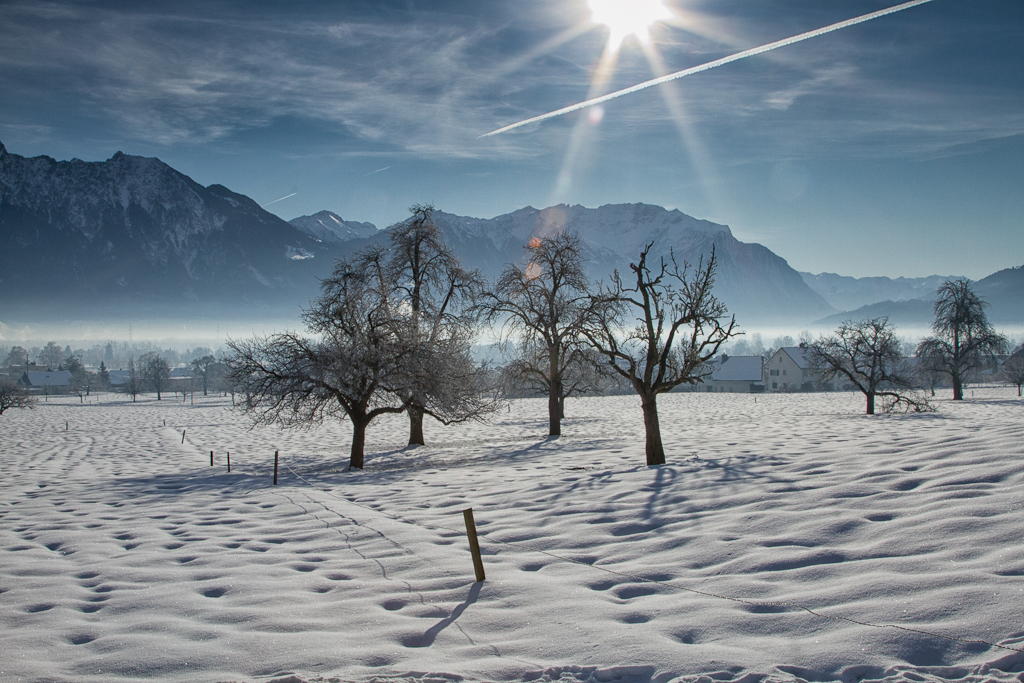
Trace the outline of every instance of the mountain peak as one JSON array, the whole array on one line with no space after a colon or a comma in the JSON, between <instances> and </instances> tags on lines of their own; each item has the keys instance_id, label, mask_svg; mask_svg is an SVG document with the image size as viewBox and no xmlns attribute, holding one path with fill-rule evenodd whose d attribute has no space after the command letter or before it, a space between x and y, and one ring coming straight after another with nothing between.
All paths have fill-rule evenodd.
<instances>
[{"instance_id":1,"label":"mountain peak","mask_svg":"<svg viewBox=\"0 0 1024 683\"><path fill-rule=\"evenodd\" d=\"M331 211L324 210L312 215L298 217L289 221L290 224L319 241L325 243L340 243L355 239L368 238L375 235L379 232L375 225L365 222L347 221Z\"/></svg>"},{"instance_id":2,"label":"mountain peak","mask_svg":"<svg viewBox=\"0 0 1024 683\"><path fill-rule=\"evenodd\" d=\"M148 306L158 302L177 305L200 292L210 301L256 302L304 298L322 261L328 266L334 254L281 219L261 209L253 200L216 184L206 188L156 158L116 153L106 161L55 161L47 156L29 159L5 152L0 170L0 275L5 283L0 298L0 314L16 305L30 309L64 291L68 306ZM310 258L321 253L327 258Z\"/></svg>"}]
</instances>

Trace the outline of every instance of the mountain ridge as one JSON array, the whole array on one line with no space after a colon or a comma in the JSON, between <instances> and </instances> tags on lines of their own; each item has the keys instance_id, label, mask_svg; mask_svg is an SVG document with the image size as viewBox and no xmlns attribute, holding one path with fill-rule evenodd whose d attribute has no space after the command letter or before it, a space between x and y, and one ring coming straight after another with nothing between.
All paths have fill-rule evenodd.
<instances>
[{"instance_id":1,"label":"mountain ridge","mask_svg":"<svg viewBox=\"0 0 1024 683\"><path fill-rule=\"evenodd\" d=\"M253 200L216 183L205 187L156 158L138 157L118 152L105 161L57 161L47 156L28 158L12 154L0 142L0 317L81 314L100 311L127 317L142 309L154 315L257 315L286 313L292 318L318 291L318 279L329 275L334 260L370 244L386 244L390 228L384 230L325 211L287 221L264 210ZM661 253L695 265L714 250L719 261L715 293L742 324L801 325L835 313L836 309L781 257L762 245L738 241L728 227L651 204L606 204L596 208L562 204L540 209L529 206L489 219L435 212L435 218L450 246L466 267L480 269L493 281L509 263L523 263L530 238L570 229L581 234L587 270L594 280L606 280L615 269L625 273L647 243L656 242ZM1010 294L1017 291L1017 274L1004 276Z\"/></svg>"},{"instance_id":2,"label":"mountain ridge","mask_svg":"<svg viewBox=\"0 0 1024 683\"><path fill-rule=\"evenodd\" d=\"M120 152L103 162L58 161L46 156L24 158L0 148L0 283L4 291L5 308L46 305L63 308L53 293L63 291L71 308L96 300L117 306L134 305L157 307L233 296L241 303L257 305L294 296L317 271L308 256L327 252L320 243L262 208L253 200L216 183L205 187L155 158L129 156Z\"/></svg>"},{"instance_id":3,"label":"mountain ridge","mask_svg":"<svg viewBox=\"0 0 1024 683\"><path fill-rule=\"evenodd\" d=\"M1001 270L972 283L972 288L987 304L986 313L990 322L997 325L1024 325L1024 265ZM926 296L895 301L889 300L874 302L814 321L818 325L836 325L845 320L860 320L885 316L895 325L915 328L930 327L934 319L935 290Z\"/></svg>"}]
</instances>

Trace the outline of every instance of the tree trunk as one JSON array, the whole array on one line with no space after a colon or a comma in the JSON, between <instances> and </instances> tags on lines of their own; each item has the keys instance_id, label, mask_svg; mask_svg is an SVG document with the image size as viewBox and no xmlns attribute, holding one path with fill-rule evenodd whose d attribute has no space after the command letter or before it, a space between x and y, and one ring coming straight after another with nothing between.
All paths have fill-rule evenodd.
<instances>
[{"instance_id":1,"label":"tree trunk","mask_svg":"<svg viewBox=\"0 0 1024 683\"><path fill-rule=\"evenodd\" d=\"M350 457L350 468L357 469L363 469L364 461L365 436L368 423L367 421L352 419L353 433Z\"/></svg>"},{"instance_id":2,"label":"tree trunk","mask_svg":"<svg viewBox=\"0 0 1024 683\"><path fill-rule=\"evenodd\" d=\"M559 419L565 419L565 402L566 400L564 396L559 396Z\"/></svg>"},{"instance_id":3,"label":"tree trunk","mask_svg":"<svg viewBox=\"0 0 1024 683\"><path fill-rule=\"evenodd\" d=\"M549 396L548 408L549 414L549 436L560 436L561 432L560 423L560 418L559 397L553 389Z\"/></svg>"},{"instance_id":4,"label":"tree trunk","mask_svg":"<svg viewBox=\"0 0 1024 683\"><path fill-rule=\"evenodd\" d=\"M656 402L656 395L649 398L642 398L642 404L646 436L646 457L648 466L653 466L665 464L665 455L660 430L660 426Z\"/></svg>"},{"instance_id":5,"label":"tree trunk","mask_svg":"<svg viewBox=\"0 0 1024 683\"><path fill-rule=\"evenodd\" d=\"M407 410L410 423L410 432L408 445L425 445L423 430L424 413L420 409L410 406Z\"/></svg>"},{"instance_id":6,"label":"tree trunk","mask_svg":"<svg viewBox=\"0 0 1024 683\"><path fill-rule=\"evenodd\" d=\"M963 400L963 385L959 373L952 373L953 395L953 400Z\"/></svg>"},{"instance_id":7,"label":"tree trunk","mask_svg":"<svg viewBox=\"0 0 1024 683\"><path fill-rule=\"evenodd\" d=\"M548 410L549 412L549 436L560 436L561 432L561 413L560 402L562 390L561 378L558 371L558 356L557 352L551 352L549 370L550 374Z\"/></svg>"},{"instance_id":8,"label":"tree trunk","mask_svg":"<svg viewBox=\"0 0 1024 683\"><path fill-rule=\"evenodd\" d=\"M866 392L866 414L871 415L875 415L875 394L872 392Z\"/></svg>"}]
</instances>

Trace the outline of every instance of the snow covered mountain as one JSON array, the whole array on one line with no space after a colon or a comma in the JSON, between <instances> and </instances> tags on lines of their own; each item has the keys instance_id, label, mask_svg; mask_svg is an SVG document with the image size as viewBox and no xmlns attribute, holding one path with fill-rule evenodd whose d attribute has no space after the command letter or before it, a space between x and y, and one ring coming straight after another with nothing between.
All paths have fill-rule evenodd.
<instances>
[{"instance_id":1,"label":"snow covered mountain","mask_svg":"<svg viewBox=\"0 0 1024 683\"><path fill-rule=\"evenodd\" d=\"M335 258L374 242L386 242L387 234L370 224L347 221L327 211L286 222L259 207L254 201L218 185L202 186L157 159L116 154L106 162L58 161L48 157L26 158L9 153L0 144L0 315L28 311L55 316L71 310L83 318L100 309L128 312L142 307L154 315L229 311L236 318L246 313L287 311L294 315L317 292L318 278L328 274ZM494 280L508 262L522 262L529 239L563 230L576 230L584 239L588 269L595 280L607 279L616 268L625 275L645 244L655 242L655 253L694 263L715 248L719 261L716 292L741 324L801 324L836 312L781 258L762 246L736 241L728 227L648 204L589 207L559 205L540 210L528 207L489 220L437 212L435 216L448 242L468 267L478 268Z\"/></svg>"},{"instance_id":2,"label":"snow covered mountain","mask_svg":"<svg viewBox=\"0 0 1024 683\"><path fill-rule=\"evenodd\" d=\"M649 243L654 243L654 253L696 265L701 256L708 257L713 247L719 259L715 292L742 326L757 324L803 324L836 311L824 299L809 288L798 273L781 258L762 245L744 243L735 239L727 226L693 218L679 211L646 204L603 205L595 210L578 205L558 205L539 210L529 207L489 219L460 216L438 211L433 215L447 242L466 267L480 270L493 282L508 263L524 263L526 256L525 248L532 238L550 236L562 230L576 231L582 237L588 274L595 281L608 280L616 268L626 279L631 261L636 261L642 249ZM384 230L367 239L350 239L342 245L347 251L355 251L372 242L385 244L388 232Z\"/></svg>"},{"instance_id":3,"label":"snow covered mountain","mask_svg":"<svg viewBox=\"0 0 1024 683\"><path fill-rule=\"evenodd\" d=\"M336 214L325 210L309 216L303 216L290 220L289 223L303 232L324 243L339 243L358 238L368 238L374 236L379 230L371 223L350 221L346 221Z\"/></svg>"},{"instance_id":4,"label":"snow covered mountain","mask_svg":"<svg viewBox=\"0 0 1024 683\"><path fill-rule=\"evenodd\" d=\"M540 210L530 207L490 219L469 218L438 212L436 219L450 245L468 266L480 269L493 280L508 262L523 262L526 247L532 237L550 235L560 230L575 230L583 238L589 275L595 280L607 280L616 268L625 279L629 273L629 263L636 260L647 243L655 243L652 253L668 255L673 251L678 259L696 265L702 254L706 258L714 247L719 261L715 292L742 325L796 322L806 322L835 311L820 295L812 291L786 261L761 245L739 242L726 226L694 218L679 211L645 204L621 204L592 208L559 205Z\"/></svg>"},{"instance_id":5,"label":"snow covered mountain","mask_svg":"<svg viewBox=\"0 0 1024 683\"><path fill-rule=\"evenodd\" d=\"M292 308L306 297L316 276L328 272L333 259L333 249L263 209L251 199L217 184L204 187L155 158L142 158L118 153L105 162L59 161L46 157L26 158L10 153L0 143L0 313L44 307L53 314L66 309L87 313L90 309L183 308L230 302L234 306L285 303Z\"/></svg>"}]
</instances>

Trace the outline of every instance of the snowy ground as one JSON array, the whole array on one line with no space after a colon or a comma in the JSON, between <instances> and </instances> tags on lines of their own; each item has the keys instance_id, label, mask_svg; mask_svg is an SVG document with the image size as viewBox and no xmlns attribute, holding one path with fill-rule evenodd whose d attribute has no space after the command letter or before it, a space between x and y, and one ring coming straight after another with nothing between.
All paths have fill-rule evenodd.
<instances>
[{"instance_id":1,"label":"snowy ground","mask_svg":"<svg viewBox=\"0 0 1024 683\"><path fill-rule=\"evenodd\" d=\"M547 440L543 400L518 401L490 425L427 426L428 447L404 451L405 423L395 418L372 426L366 472L345 472L349 429L341 422L310 432L255 431L221 399L127 403L111 395L85 406L64 398L0 417L0 681L509 681L611 682L853 680L1024 680L1024 403L1010 388L977 389L963 404L942 399L937 414L865 417L860 395L669 395L660 403L669 463L657 469L643 466L643 429L638 401L630 396L570 401L563 438ZM460 511L472 506L481 532L487 582L475 584ZM274 450L282 452L280 486L271 482Z\"/></svg>"}]
</instances>

